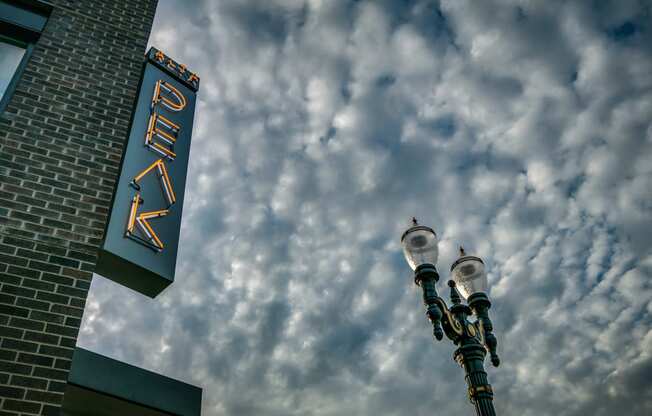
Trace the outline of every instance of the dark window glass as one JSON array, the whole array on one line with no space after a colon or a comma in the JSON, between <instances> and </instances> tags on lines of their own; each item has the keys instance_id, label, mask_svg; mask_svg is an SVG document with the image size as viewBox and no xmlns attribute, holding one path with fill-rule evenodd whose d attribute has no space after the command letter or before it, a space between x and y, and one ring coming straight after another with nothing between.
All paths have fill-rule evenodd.
<instances>
[{"instance_id":1,"label":"dark window glass","mask_svg":"<svg viewBox=\"0 0 652 416\"><path fill-rule=\"evenodd\" d=\"M0 0L0 114L4 112L18 84L36 43L45 27L49 16L52 10L52 6L40 0Z\"/></svg>"},{"instance_id":2,"label":"dark window glass","mask_svg":"<svg viewBox=\"0 0 652 416\"><path fill-rule=\"evenodd\" d=\"M26 52L27 44L0 35L0 99L1 101L18 68Z\"/></svg>"}]
</instances>

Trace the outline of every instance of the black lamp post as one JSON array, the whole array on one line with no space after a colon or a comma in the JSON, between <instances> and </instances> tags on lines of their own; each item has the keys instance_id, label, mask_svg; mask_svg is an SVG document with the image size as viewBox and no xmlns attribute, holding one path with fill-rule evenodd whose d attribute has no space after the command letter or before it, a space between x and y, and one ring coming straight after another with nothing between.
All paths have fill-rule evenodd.
<instances>
[{"instance_id":1,"label":"black lamp post","mask_svg":"<svg viewBox=\"0 0 652 416\"><path fill-rule=\"evenodd\" d=\"M447 304L437 293L436 286L439 276L435 267L438 257L437 236L431 228L420 225L413 218L413 226L404 232L401 239L406 260L414 272L414 283L422 288L426 313L433 326L433 333L436 340L441 340L444 334L459 347L454 353L454 358L465 370L469 398L475 407L478 416L496 416L493 404L493 392L483 365L486 353L489 352L492 364L497 367L500 361L496 352L497 342L488 313L491 304L486 294L487 280L483 261L477 257L467 255L460 246L460 257L451 265L452 280L448 281L452 305L449 309ZM472 314L476 317L475 321L467 320ZM467 300L467 304L463 304L461 295Z\"/></svg>"}]
</instances>

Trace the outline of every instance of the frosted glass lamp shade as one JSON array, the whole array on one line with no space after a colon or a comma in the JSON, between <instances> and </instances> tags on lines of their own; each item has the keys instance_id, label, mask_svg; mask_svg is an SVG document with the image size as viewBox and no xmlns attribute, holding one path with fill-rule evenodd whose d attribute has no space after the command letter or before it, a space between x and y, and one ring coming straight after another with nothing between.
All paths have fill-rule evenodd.
<instances>
[{"instance_id":1,"label":"frosted glass lamp shade","mask_svg":"<svg viewBox=\"0 0 652 416\"><path fill-rule=\"evenodd\" d=\"M467 298L474 293L481 292L486 292L488 284L484 263L480 258L472 256L462 256L451 266L452 277L461 295L465 298Z\"/></svg>"},{"instance_id":2,"label":"frosted glass lamp shade","mask_svg":"<svg viewBox=\"0 0 652 416\"><path fill-rule=\"evenodd\" d=\"M434 230L428 227L419 225L415 225L404 232L401 241L406 261L414 271L420 264L430 264L435 265L438 258L438 241Z\"/></svg>"}]
</instances>

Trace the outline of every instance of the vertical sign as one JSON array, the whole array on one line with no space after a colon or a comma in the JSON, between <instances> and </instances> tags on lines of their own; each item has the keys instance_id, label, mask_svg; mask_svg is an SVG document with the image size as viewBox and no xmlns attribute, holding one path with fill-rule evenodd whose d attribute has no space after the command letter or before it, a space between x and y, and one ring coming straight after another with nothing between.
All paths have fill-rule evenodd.
<instances>
[{"instance_id":1,"label":"vertical sign","mask_svg":"<svg viewBox=\"0 0 652 416\"><path fill-rule=\"evenodd\" d=\"M183 65L177 63L155 48L151 48L147 54L127 142L123 153L119 175L96 268L96 273L153 298L174 281L175 269L191 137L199 78Z\"/></svg>"}]
</instances>

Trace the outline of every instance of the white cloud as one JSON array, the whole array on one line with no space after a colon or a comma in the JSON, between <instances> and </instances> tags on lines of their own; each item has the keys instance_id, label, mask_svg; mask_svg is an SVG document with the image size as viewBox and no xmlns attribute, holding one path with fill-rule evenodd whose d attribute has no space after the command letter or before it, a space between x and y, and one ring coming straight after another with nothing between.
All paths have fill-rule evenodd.
<instances>
[{"instance_id":1,"label":"white cloud","mask_svg":"<svg viewBox=\"0 0 652 416\"><path fill-rule=\"evenodd\" d=\"M470 412L462 372L451 359L453 345L434 342L411 273L401 257L398 239L412 214L434 227L440 237L441 295L449 296L444 283L459 243L485 259L490 275L493 318L503 365L489 371L499 414L538 415L606 415L625 410L633 414L651 413L650 354L652 195L652 63L650 25L639 2L537 2L533 1L351 2L204 2L191 8L172 1L160 3L151 43L188 65L202 77L176 282L153 302L106 281L94 279L79 343L97 351L203 386L205 415L246 415L431 414L433 409L452 414Z\"/></svg>"}]
</instances>

